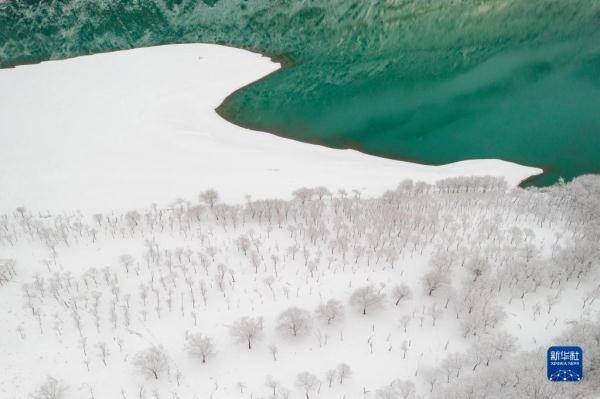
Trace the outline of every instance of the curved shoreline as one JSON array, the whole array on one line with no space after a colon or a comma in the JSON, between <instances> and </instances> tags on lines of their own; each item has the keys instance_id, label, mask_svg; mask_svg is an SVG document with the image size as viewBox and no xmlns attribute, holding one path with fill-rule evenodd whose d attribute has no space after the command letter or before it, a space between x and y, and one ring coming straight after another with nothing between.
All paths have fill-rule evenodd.
<instances>
[{"instance_id":1,"label":"curved shoreline","mask_svg":"<svg viewBox=\"0 0 600 399\"><path fill-rule=\"evenodd\" d=\"M489 175L504 176L512 187L541 170L499 160L470 160L439 166L430 166L377 157L350 150L341 150L299 142L268 133L245 129L222 118L215 110L235 91L279 69L280 65L261 55L244 50L209 44L188 44L151 47L100 54L0 70L0 89L9 94L0 99L0 143L6 150L0 153L0 165L5 171L0 178L0 190L8 194L0 200L0 210L13 210L17 205L42 210L49 209L116 210L148 205L153 200L166 203L175 198L191 198L203 189L214 187L227 202L242 202L247 193L257 198L287 197L300 186L327 186L332 190L358 188L367 195L378 195L407 178L432 182L442 178L466 175Z\"/></svg>"},{"instance_id":2,"label":"curved shoreline","mask_svg":"<svg viewBox=\"0 0 600 399\"><path fill-rule=\"evenodd\" d=\"M390 156L383 154L378 154L367 151L359 144L352 141L345 141L343 145L335 146L326 144L323 140L316 139L310 140L300 140L292 134L287 134L275 127L265 130L261 129L259 130L250 124L246 124L238 121L232 116L233 112L230 106L231 100L242 91L253 85L271 77L271 75L280 72L285 69L293 67L297 65L292 59L283 55L279 55L266 52L259 49L234 46L228 46L224 44L218 44L225 46L244 50L259 54L270 59L274 62L280 64L280 68L264 76L237 89L228 95L219 106L215 108L215 112L224 119L229 122L245 129L267 133L279 137L328 148L340 150L354 150L370 156L396 161L407 162L421 165L437 167L465 161L476 161L482 158L469 158L449 163L434 163L424 162L418 159L407 157ZM517 185L522 188L533 185L532 181L546 173L548 169L535 166L531 168L541 169L540 173L533 174L524 179ZM528 166L513 160L507 159L493 158L503 161L525 166Z\"/></svg>"}]
</instances>

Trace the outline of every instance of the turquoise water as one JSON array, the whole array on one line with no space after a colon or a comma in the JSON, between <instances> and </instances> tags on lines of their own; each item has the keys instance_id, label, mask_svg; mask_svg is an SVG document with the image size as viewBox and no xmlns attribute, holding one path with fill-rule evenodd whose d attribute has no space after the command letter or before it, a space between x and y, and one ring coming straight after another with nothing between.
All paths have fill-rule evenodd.
<instances>
[{"instance_id":1,"label":"turquoise water","mask_svg":"<svg viewBox=\"0 0 600 399\"><path fill-rule=\"evenodd\" d=\"M343 148L356 148L375 155L435 164L473 158L499 158L545 168L545 174L529 182L538 185L552 184L560 176L568 178L600 169L600 0L505 0L265 1L218 0L207 1L57 1L0 3L0 67L98 52L167 43L200 42L220 43L263 51L286 61L286 68L234 94L220 108L219 113L235 123L305 141Z\"/></svg>"}]
</instances>

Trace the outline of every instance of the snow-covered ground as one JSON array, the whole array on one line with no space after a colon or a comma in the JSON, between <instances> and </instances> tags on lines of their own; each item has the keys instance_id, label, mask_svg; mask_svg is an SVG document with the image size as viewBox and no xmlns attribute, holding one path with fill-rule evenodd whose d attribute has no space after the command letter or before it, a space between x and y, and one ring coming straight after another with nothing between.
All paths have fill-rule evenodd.
<instances>
[{"instance_id":1,"label":"snow-covered ground","mask_svg":"<svg viewBox=\"0 0 600 399\"><path fill-rule=\"evenodd\" d=\"M29 213L24 208L0 217L0 372L0 398L21 399L51 376L68 388L62 396L34 396L38 399L317 398L355 399L476 398L550 398L559 393L565 397L592 398L599 386L600 343L598 266L599 262L597 209L599 178L542 193L519 189L508 193L499 181L450 180L435 186L405 184L376 199L306 190L297 191L293 201L256 201L234 206L220 203L208 192L199 200L178 202L169 207L93 215ZM560 386L545 379L545 348L554 344L581 345L586 353L586 383ZM236 341L231 329L241 317L260 317L260 334L250 343ZM213 346L205 363L190 354L185 338L199 334ZM154 364L156 377L134 363L138 355L152 347L166 356ZM296 306L298 333L295 337L281 313ZM330 323L315 309L335 299L327 314L335 316ZM340 381L340 364L346 364L352 374ZM308 387L298 381L306 370ZM559 339L569 327L574 331ZM586 198L579 204L573 195Z\"/></svg>"},{"instance_id":2,"label":"snow-covered ground","mask_svg":"<svg viewBox=\"0 0 600 399\"><path fill-rule=\"evenodd\" d=\"M431 182L444 177L467 175L485 175L504 176L511 187L542 170L497 160L470 160L437 167L383 159L348 150L337 150L303 143L241 128L222 119L214 110L233 91L278 69L279 65L260 55L243 50L208 44L186 44L137 49L89 56L0 70L0 210L8 211L22 205L32 209L105 211L146 206L151 200L162 204L175 198L191 198L200 188L215 187L226 201L243 202L246 194L256 198L279 197L288 198L292 191L301 186L326 186L330 188L359 189L369 195L378 195L404 178Z\"/></svg>"}]
</instances>

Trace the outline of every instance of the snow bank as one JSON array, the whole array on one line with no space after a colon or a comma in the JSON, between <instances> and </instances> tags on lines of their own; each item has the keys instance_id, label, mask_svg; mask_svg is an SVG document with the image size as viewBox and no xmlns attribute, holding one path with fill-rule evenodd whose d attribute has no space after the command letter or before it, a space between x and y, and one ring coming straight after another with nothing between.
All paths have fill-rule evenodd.
<instances>
[{"instance_id":1,"label":"snow bank","mask_svg":"<svg viewBox=\"0 0 600 399\"><path fill-rule=\"evenodd\" d=\"M125 209L148 205L150 201L165 203L177 197L191 198L204 189L213 187L229 202L243 201L246 193L254 197L287 197L297 187L324 185L331 189L359 189L368 195L377 195L406 177L431 182L441 178L462 175L503 175L512 186L542 170L499 160L471 160L435 167L373 157L351 150L337 150L303 143L241 128L222 119L213 111L231 92L278 69L279 65L260 55L243 50L208 44L186 44L128 50L0 70L0 211L11 210L21 205L34 209L103 211L109 209Z\"/></svg>"}]
</instances>

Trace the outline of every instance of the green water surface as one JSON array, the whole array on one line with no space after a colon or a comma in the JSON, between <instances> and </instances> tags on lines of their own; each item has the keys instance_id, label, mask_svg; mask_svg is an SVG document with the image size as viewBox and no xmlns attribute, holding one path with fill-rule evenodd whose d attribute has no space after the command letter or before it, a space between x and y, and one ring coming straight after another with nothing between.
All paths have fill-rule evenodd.
<instances>
[{"instance_id":1,"label":"green water surface","mask_svg":"<svg viewBox=\"0 0 600 399\"><path fill-rule=\"evenodd\" d=\"M285 61L286 68L235 93L219 109L220 114L238 124L301 140L342 148L355 148L371 154L432 164L476 158L499 158L544 168L545 174L529 182L536 185L552 184L560 176L568 179L581 174L600 172L600 0L455 0L303 1L231 0L93 1L89 0L15 1L0 4L0 67L113 50L168 43L209 42L255 49Z\"/></svg>"}]
</instances>

